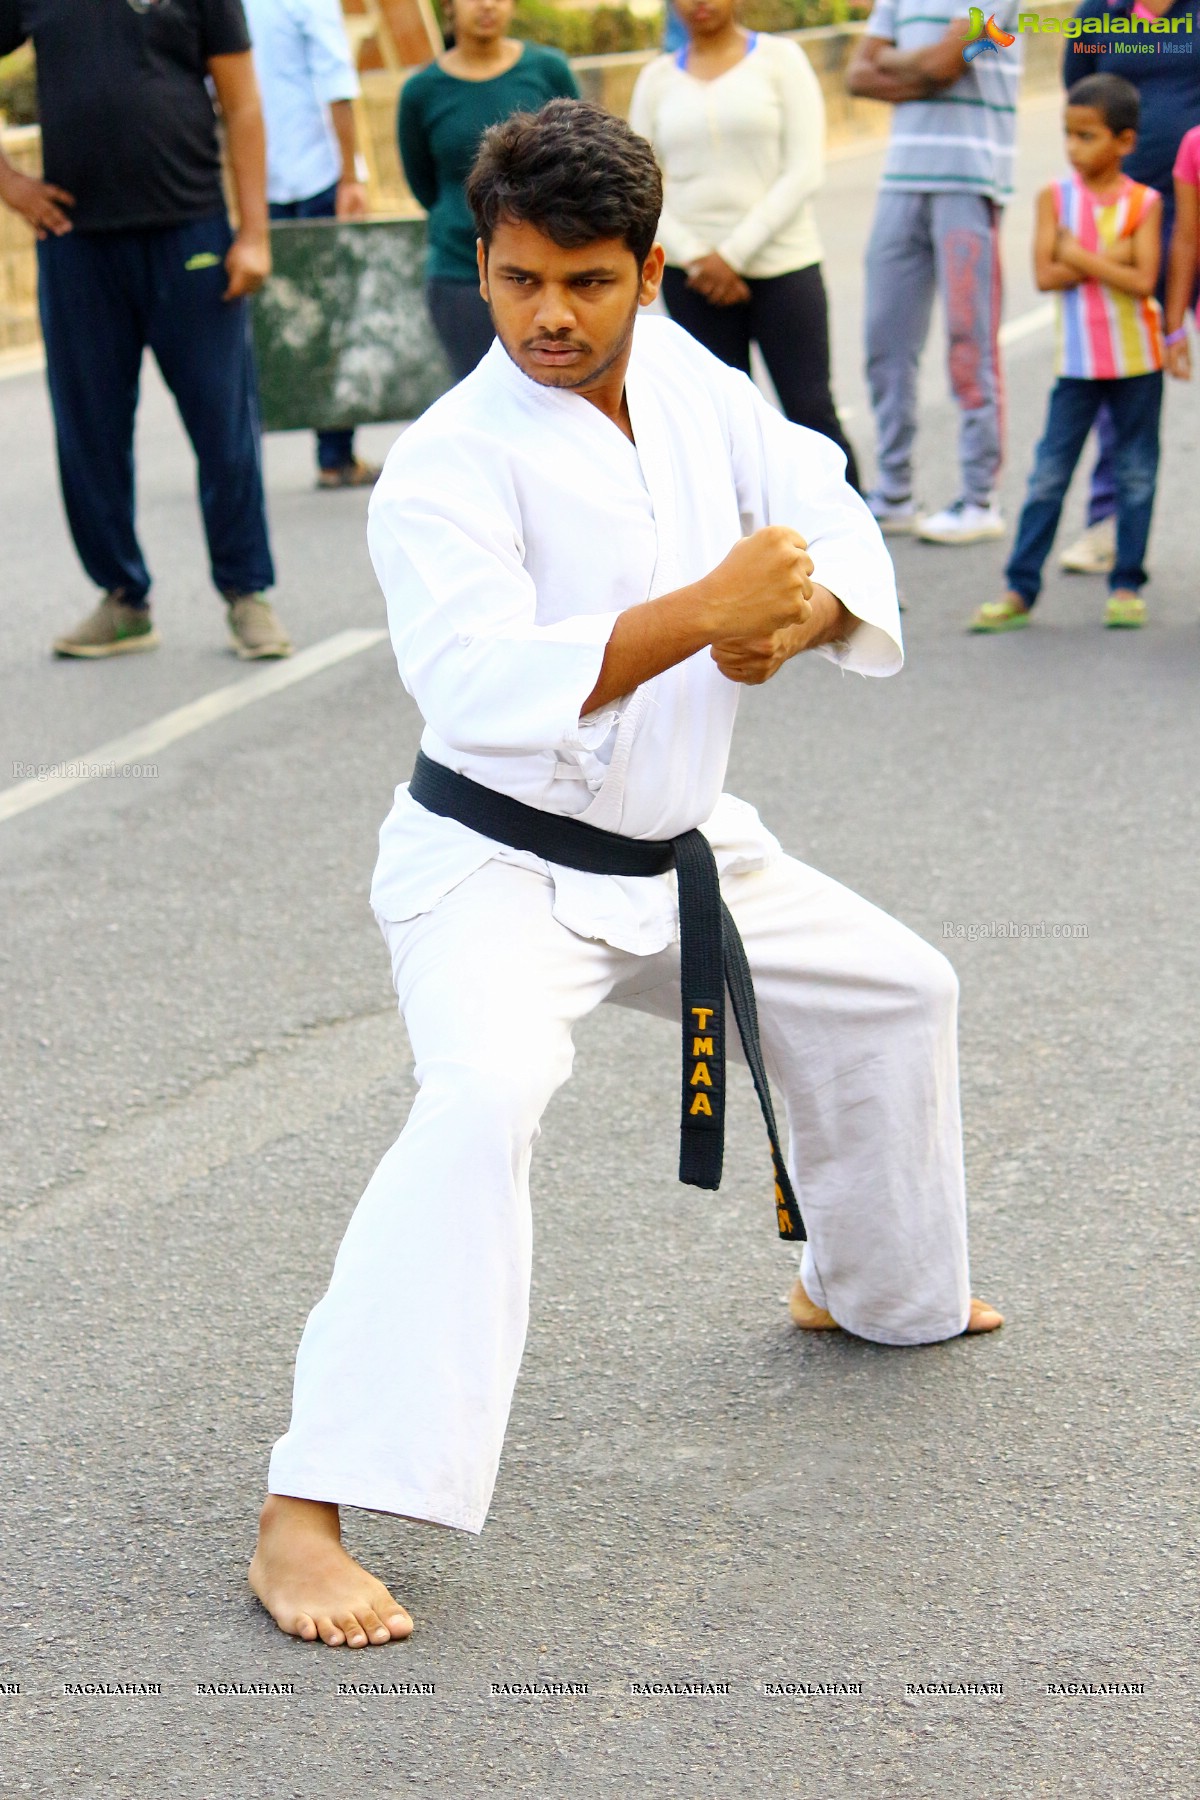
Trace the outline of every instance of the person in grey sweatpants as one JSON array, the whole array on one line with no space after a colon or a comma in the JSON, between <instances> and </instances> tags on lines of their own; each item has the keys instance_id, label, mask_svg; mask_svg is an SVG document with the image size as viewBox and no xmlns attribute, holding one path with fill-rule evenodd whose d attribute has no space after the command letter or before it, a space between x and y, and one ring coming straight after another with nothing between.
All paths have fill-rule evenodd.
<instances>
[{"instance_id":1,"label":"person in grey sweatpants","mask_svg":"<svg viewBox=\"0 0 1200 1800\"><path fill-rule=\"evenodd\" d=\"M998 346L1001 285L999 230L1002 205L1012 191L1020 40L1004 45L987 36L987 50L965 61L967 7L951 0L942 14L925 0L878 0L847 72L850 91L895 105L891 139L867 255L866 364L877 437L877 477L867 501L885 532L911 532L936 543L963 544L1003 535L1004 523L992 496L1002 457L1003 398ZM940 295L947 332L949 387L960 412L958 497L937 513L918 519L912 480L919 359L928 334L935 291ZM1000 31L1016 9L1011 0L993 14Z\"/></svg>"}]
</instances>

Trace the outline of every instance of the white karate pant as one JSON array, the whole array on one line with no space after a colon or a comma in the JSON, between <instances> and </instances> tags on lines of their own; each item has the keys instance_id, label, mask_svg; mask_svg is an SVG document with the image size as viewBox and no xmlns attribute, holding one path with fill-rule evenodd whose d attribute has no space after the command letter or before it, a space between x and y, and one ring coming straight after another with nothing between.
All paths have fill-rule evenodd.
<instances>
[{"instance_id":1,"label":"white karate pant","mask_svg":"<svg viewBox=\"0 0 1200 1800\"><path fill-rule=\"evenodd\" d=\"M413 1048L419 1092L404 1131L377 1168L346 1231L327 1293L310 1315L298 1354L291 1427L271 1457L269 1491L404 1515L478 1533L487 1515L525 1338L531 1273L530 1158L544 1108L573 1065L572 1027L604 999L678 1019L678 946L644 958L578 936L554 919L552 882L527 868L491 861L424 915L385 926L397 992ZM956 1041L956 976L944 957L887 915L822 874L786 857L763 870L727 876L722 887L749 954L776 1114L786 1115L788 1163L809 1235L801 1270L807 1292L853 1334L903 1346L941 1340L964 1330L969 1300ZM662 1118L663 1132L678 1132L675 1114ZM729 1017L730 1055L738 1039Z\"/></svg>"}]
</instances>

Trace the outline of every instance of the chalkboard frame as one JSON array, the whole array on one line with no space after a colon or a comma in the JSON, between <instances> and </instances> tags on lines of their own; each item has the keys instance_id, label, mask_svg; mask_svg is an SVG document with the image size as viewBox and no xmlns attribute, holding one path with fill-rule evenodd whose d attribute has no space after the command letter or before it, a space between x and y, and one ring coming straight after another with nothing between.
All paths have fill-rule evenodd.
<instances>
[{"instance_id":1,"label":"chalkboard frame","mask_svg":"<svg viewBox=\"0 0 1200 1800\"><path fill-rule=\"evenodd\" d=\"M424 219L382 217L359 220L287 220L271 224L273 273L252 303L252 325L264 430L345 429L366 423L414 419L452 385L452 378L428 316L422 291L426 236Z\"/></svg>"}]
</instances>

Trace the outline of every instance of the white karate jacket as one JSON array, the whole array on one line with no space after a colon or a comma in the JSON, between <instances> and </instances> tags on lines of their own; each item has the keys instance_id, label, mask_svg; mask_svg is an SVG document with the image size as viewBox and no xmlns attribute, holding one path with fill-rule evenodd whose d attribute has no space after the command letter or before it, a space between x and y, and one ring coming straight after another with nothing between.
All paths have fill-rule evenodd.
<instances>
[{"instance_id":1,"label":"white karate jacket","mask_svg":"<svg viewBox=\"0 0 1200 1800\"><path fill-rule=\"evenodd\" d=\"M697 580L717 566L740 537L768 524L788 524L807 539L817 579L862 621L845 648L815 652L861 674L888 675L902 667L903 654L893 569L875 520L843 478L844 456L828 439L783 420L752 386L666 318L641 315L625 387L637 447L581 395L540 385L520 372L497 341L476 371L414 423L394 445L370 503L368 538L402 681L427 721L421 744L429 756L493 789L629 836L664 839L702 825L723 871L763 866L779 849L750 806L721 793L741 686L722 675L706 649L584 720L579 710L595 685L613 624L622 610ZM639 879L593 875L543 864L422 809L401 785L382 831L371 898L378 916L397 921L430 909L447 892L494 856L544 870L556 883L555 915L572 930L641 955L661 951L677 931L673 874Z\"/></svg>"}]
</instances>

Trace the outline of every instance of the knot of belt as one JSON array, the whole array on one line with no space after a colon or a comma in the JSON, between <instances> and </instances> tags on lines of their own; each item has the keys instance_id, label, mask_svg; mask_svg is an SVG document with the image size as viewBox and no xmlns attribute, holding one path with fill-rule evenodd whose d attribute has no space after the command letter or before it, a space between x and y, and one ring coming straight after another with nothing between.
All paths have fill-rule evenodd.
<instances>
[{"instance_id":1,"label":"knot of belt","mask_svg":"<svg viewBox=\"0 0 1200 1800\"><path fill-rule=\"evenodd\" d=\"M682 1080L679 1180L711 1191L720 1187L724 1144L726 988L766 1126L774 1168L774 1188L779 1234L789 1241L807 1236L782 1153L764 1064L753 985L745 949L733 919L721 897L716 861L706 836L694 829L667 840L641 840L616 834L571 817L546 812L477 783L418 752L408 792L428 811L450 818L495 841L557 864L587 873L647 877L675 868L678 884L681 960Z\"/></svg>"}]
</instances>

